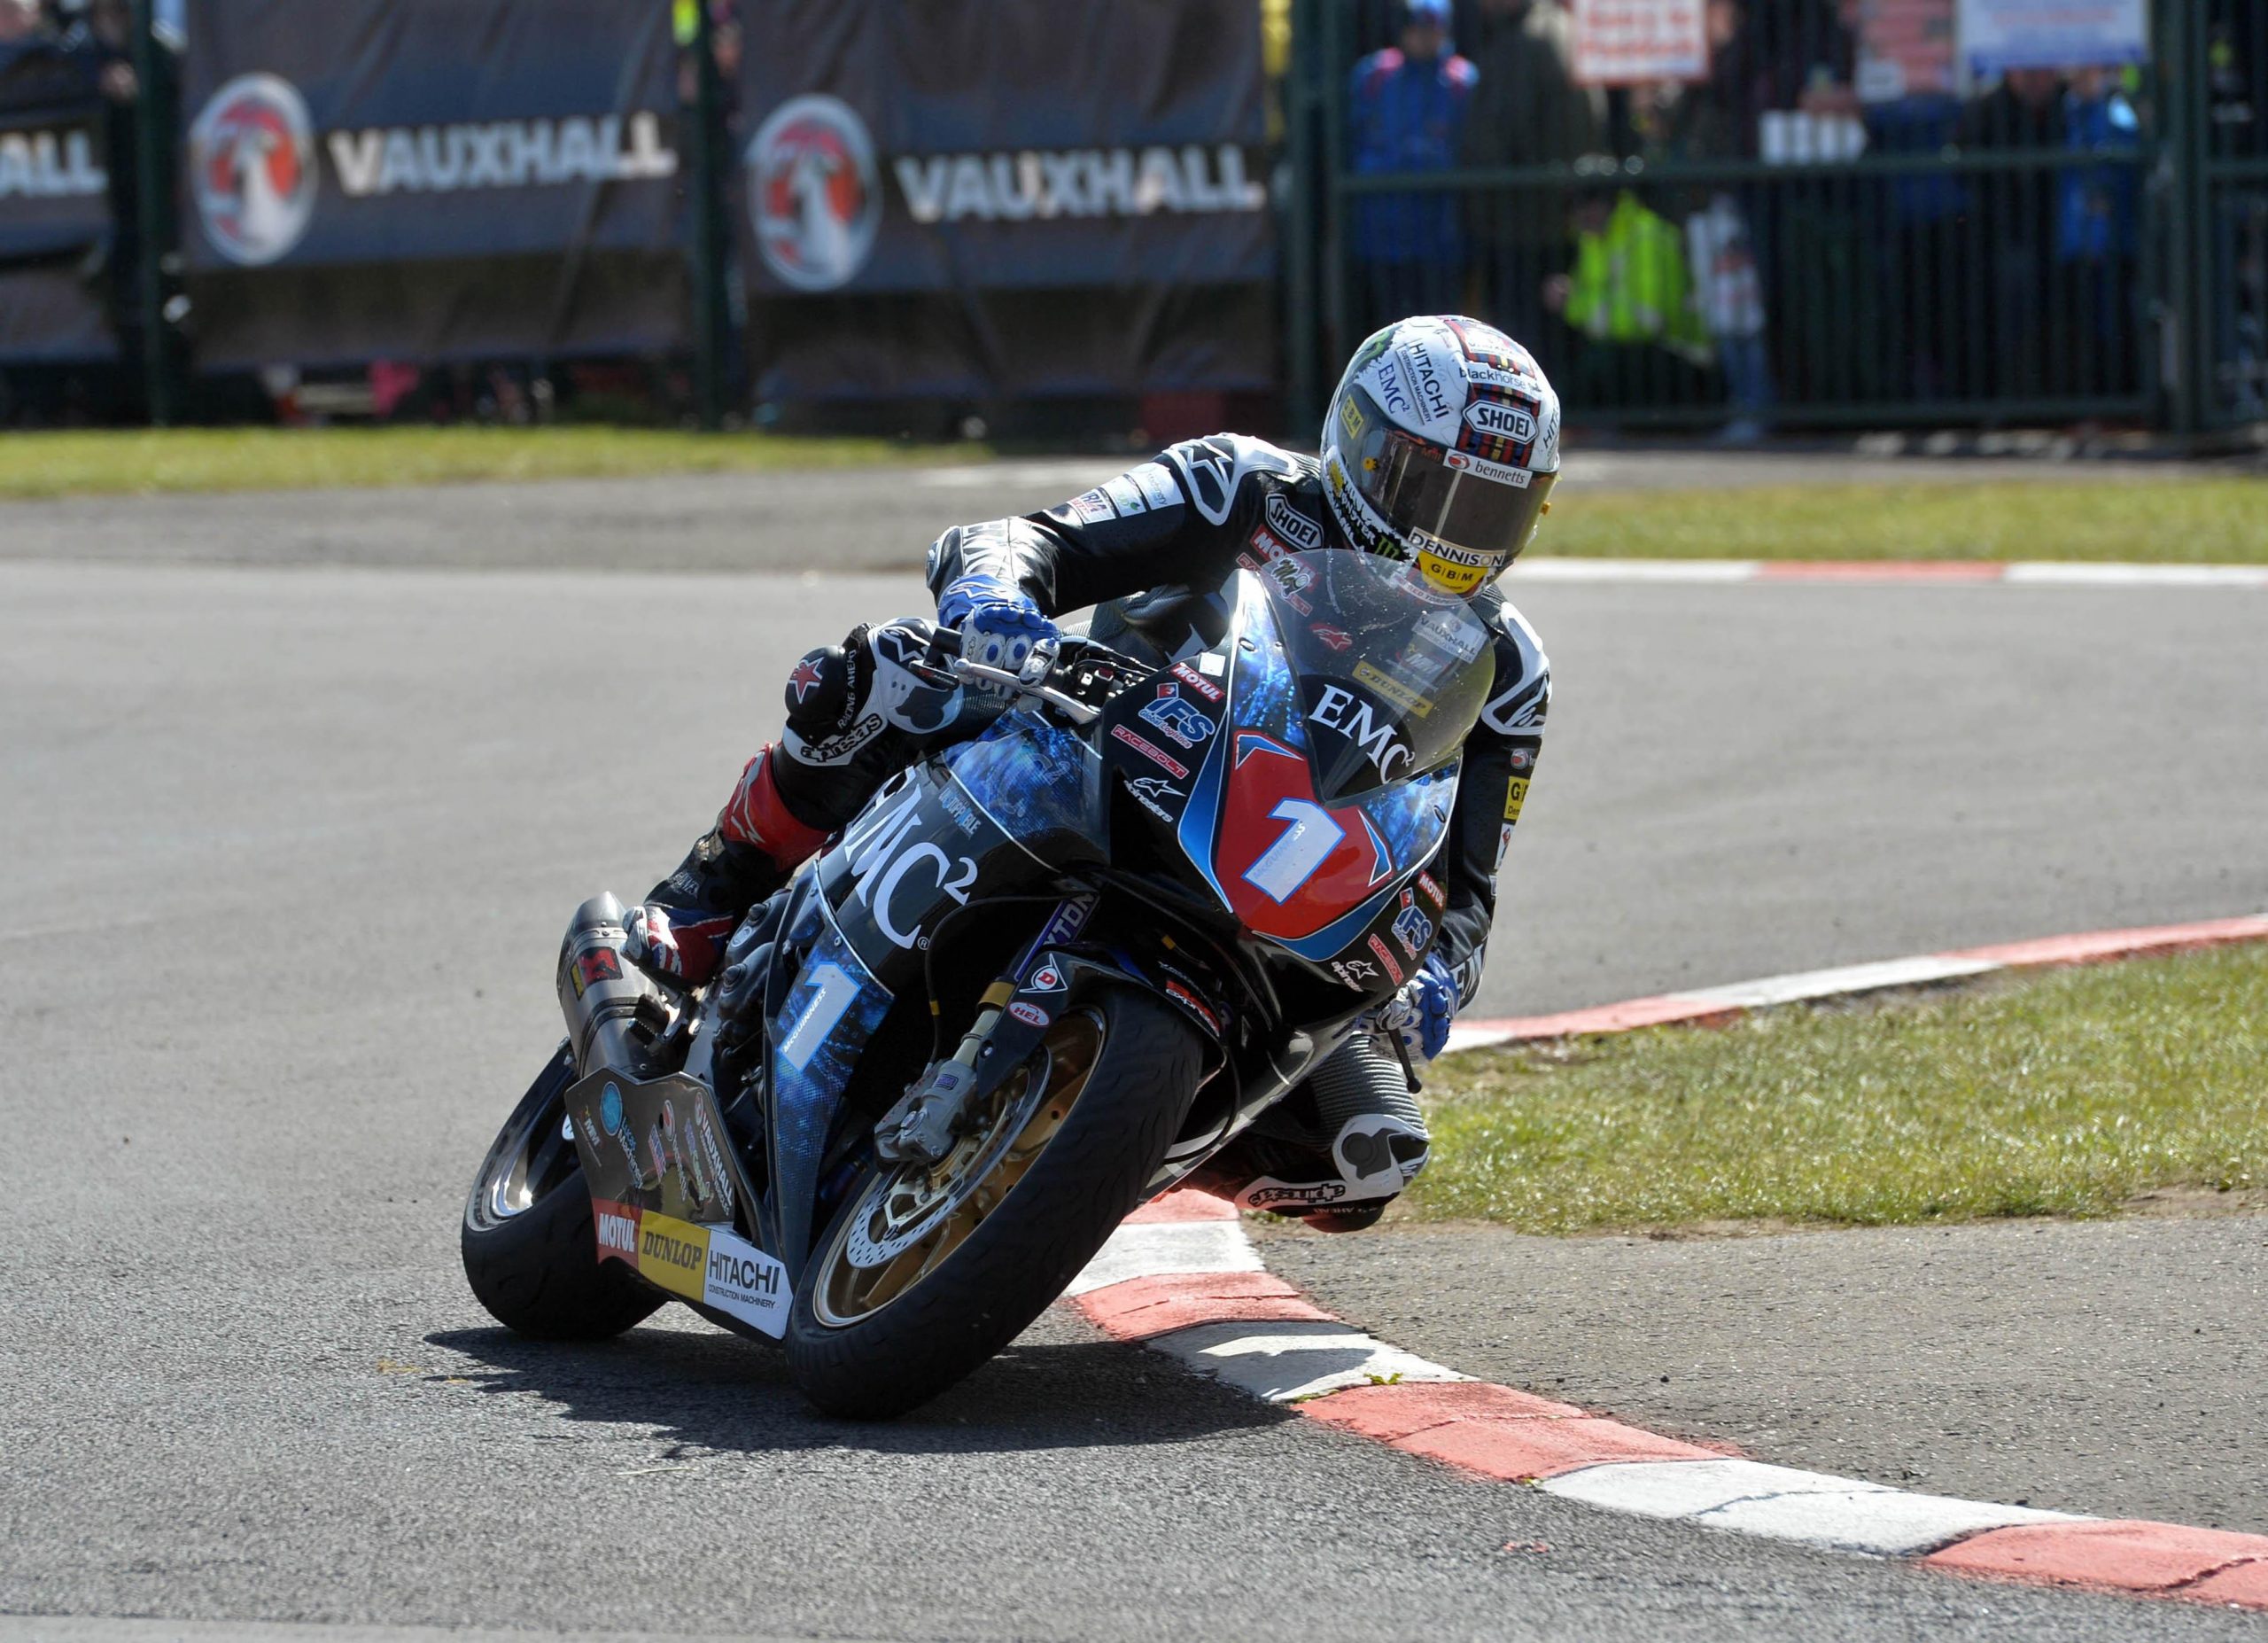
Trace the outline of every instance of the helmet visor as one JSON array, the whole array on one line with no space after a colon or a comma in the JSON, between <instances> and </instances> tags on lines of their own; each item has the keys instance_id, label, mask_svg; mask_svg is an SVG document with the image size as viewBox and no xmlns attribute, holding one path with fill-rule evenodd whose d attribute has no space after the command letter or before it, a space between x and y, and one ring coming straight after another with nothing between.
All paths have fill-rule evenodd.
<instances>
[{"instance_id":1,"label":"helmet visor","mask_svg":"<svg viewBox=\"0 0 2268 1643\"><path fill-rule=\"evenodd\" d=\"M1499 479L1478 471L1480 460L1453 451L1445 457L1431 444L1393 426L1363 387L1349 389L1352 415L1345 421L1360 428L1350 443L1354 471L1350 479L1376 512L1408 544L1428 577L1448 592L1468 594L1510 565L1533 533L1557 476L1503 464L1487 464Z\"/></svg>"}]
</instances>

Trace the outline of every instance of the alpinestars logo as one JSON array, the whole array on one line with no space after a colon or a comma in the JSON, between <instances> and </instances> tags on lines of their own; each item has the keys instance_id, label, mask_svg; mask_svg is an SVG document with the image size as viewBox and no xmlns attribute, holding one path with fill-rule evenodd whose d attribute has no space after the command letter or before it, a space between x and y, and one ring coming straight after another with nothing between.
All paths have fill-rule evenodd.
<instances>
[{"instance_id":1,"label":"alpinestars logo","mask_svg":"<svg viewBox=\"0 0 2268 1643\"><path fill-rule=\"evenodd\" d=\"M194 199L207 239L221 255L241 267L270 264L289 254L304 235L313 214L320 182L314 129L307 106L294 87L273 74L252 74L229 81L206 103L189 132L189 165Z\"/></svg>"},{"instance_id":2,"label":"alpinestars logo","mask_svg":"<svg viewBox=\"0 0 2268 1643\"><path fill-rule=\"evenodd\" d=\"M747 151L750 214L760 253L767 268L783 283L797 290L815 292L841 287L858 273L871 253L879 228L882 199L873 144L862 120L843 101L822 93L796 97L777 107L761 126Z\"/></svg>"}]
</instances>

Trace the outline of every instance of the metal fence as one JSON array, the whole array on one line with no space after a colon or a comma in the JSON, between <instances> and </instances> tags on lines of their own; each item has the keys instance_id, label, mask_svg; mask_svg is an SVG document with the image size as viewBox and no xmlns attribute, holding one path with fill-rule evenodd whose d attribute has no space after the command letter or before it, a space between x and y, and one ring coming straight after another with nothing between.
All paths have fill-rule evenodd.
<instances>
[{"instance_id":1,"label":"metal fence","mask_svg":"<svg viewBox=\"0 0 2268 1643\"><path fill-rule=\"evenodd\" d=\"M2187 0L2157 6L2146 59L2127 65L1968 74L1953 49L1953 0L1710 0L1705 51L1682 76L1605 84L1572 72L1569 15L1551 0L1459 0L1456 28L1472 41L1466 66L1441 74L1386 55L1395 26L1371 0L1302 0L1288 107L1296 194L1315 219L1316 261L1289 269L1287 353L1295 401L1311 408L1323 375L1375 325L1407 312L1457 308L1499 322L1539 354L1573 415L1634 427L1814 427L2103 421L2194 430L2262 417L2268 393L2268 144L2263 144L2268 11L2258 0Z\"/></svg>"}]
</instances>

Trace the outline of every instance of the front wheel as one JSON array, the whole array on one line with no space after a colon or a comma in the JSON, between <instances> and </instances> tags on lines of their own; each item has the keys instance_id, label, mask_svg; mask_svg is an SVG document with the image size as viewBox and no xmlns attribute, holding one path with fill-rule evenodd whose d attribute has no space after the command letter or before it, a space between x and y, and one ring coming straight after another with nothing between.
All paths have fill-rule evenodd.
<instances>
[{"instance_id":1,"label":"front wheel","mask_svg":"<svg viewBox=\"0 0 2268 1643\"><path fill-rule=\"evenodd\" d=\"M1048 1029L1038 1051L994 1093L986 1118L938 1165L875 1166L827 1230L798 1289L785 1339L796 1384L822 1412L852 1419L889 1419L926 1402L997 1354L1057 1297L1137 1203L1193 1100L1201 1066L1201 1042L1185 1018L1145 993L1113 986L1066 1008Z\"/></svg>"},{"instance_id":2,"label":"front wheel","mask_svg":"<svg viewBox=\"0 0 2268 1643\"><path fill-rule=\"evenodd\" d=\"M567 1133L563 1096L575 1079L570 1053L564 1044L521 1100L492 1145L467 1200L460 1235L464 1271L476 1297L498 1321L519 1333L542 1338L594 1340L619 1335L654 1312L666 1298L636 1281L622 1263L598 1260L592 1204L573 1141Z\"/></svg>"}]
</instances>

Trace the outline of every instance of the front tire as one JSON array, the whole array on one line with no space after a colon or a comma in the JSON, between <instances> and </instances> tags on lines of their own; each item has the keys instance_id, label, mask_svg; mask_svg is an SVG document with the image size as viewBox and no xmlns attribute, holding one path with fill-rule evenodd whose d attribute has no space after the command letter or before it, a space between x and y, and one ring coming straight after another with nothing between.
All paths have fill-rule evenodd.
<instances>
[{"instance_id":1,"label":"front tire","mask_svg":"<svg viewBox=\"0 0 2268 1643\"><path fill-rule=\"evenodd\" d=\"M622 1263L598 1260L591 1200L573 1143L564 1133L564 1094L575 1079L570 1054L564 1044L515 1108L489 1150L467 1200L461 1231L461 1254L475 1296L496 1320L520 1334L554 1340L598 1340L617 1335L656 1311L665 1298L634 1279Z\"/></svg>"},{"instance_id":2,"label":"front tire","mask_svg":"<svg viewBox=\"0 0 2268 1643\"><path fill-rule=\"evenodd\" d=\"M911 1191L900 1172L870 1173L822 1235L795 1298L785 1341L791 1373L804 1395L825 1413L850 1419L891 1419L932 1398L999 1352L1067 1287L1140 1199L1193 1100L1201 1069L1201 1041L1184 1016L1146 993L1114 986L1065 1009L1049 1030L1045 1052L1010 1078L1045 1079L1037 1099L1010 1119L1018 1128L977 1161L983 1172L924 1243L918 1236L895 1258L870 1258L899 1241L887 1237L892 1203ZM870 1264L853 1263L854 1239L862 1241Z\"/></svg>"}]
</instances>

